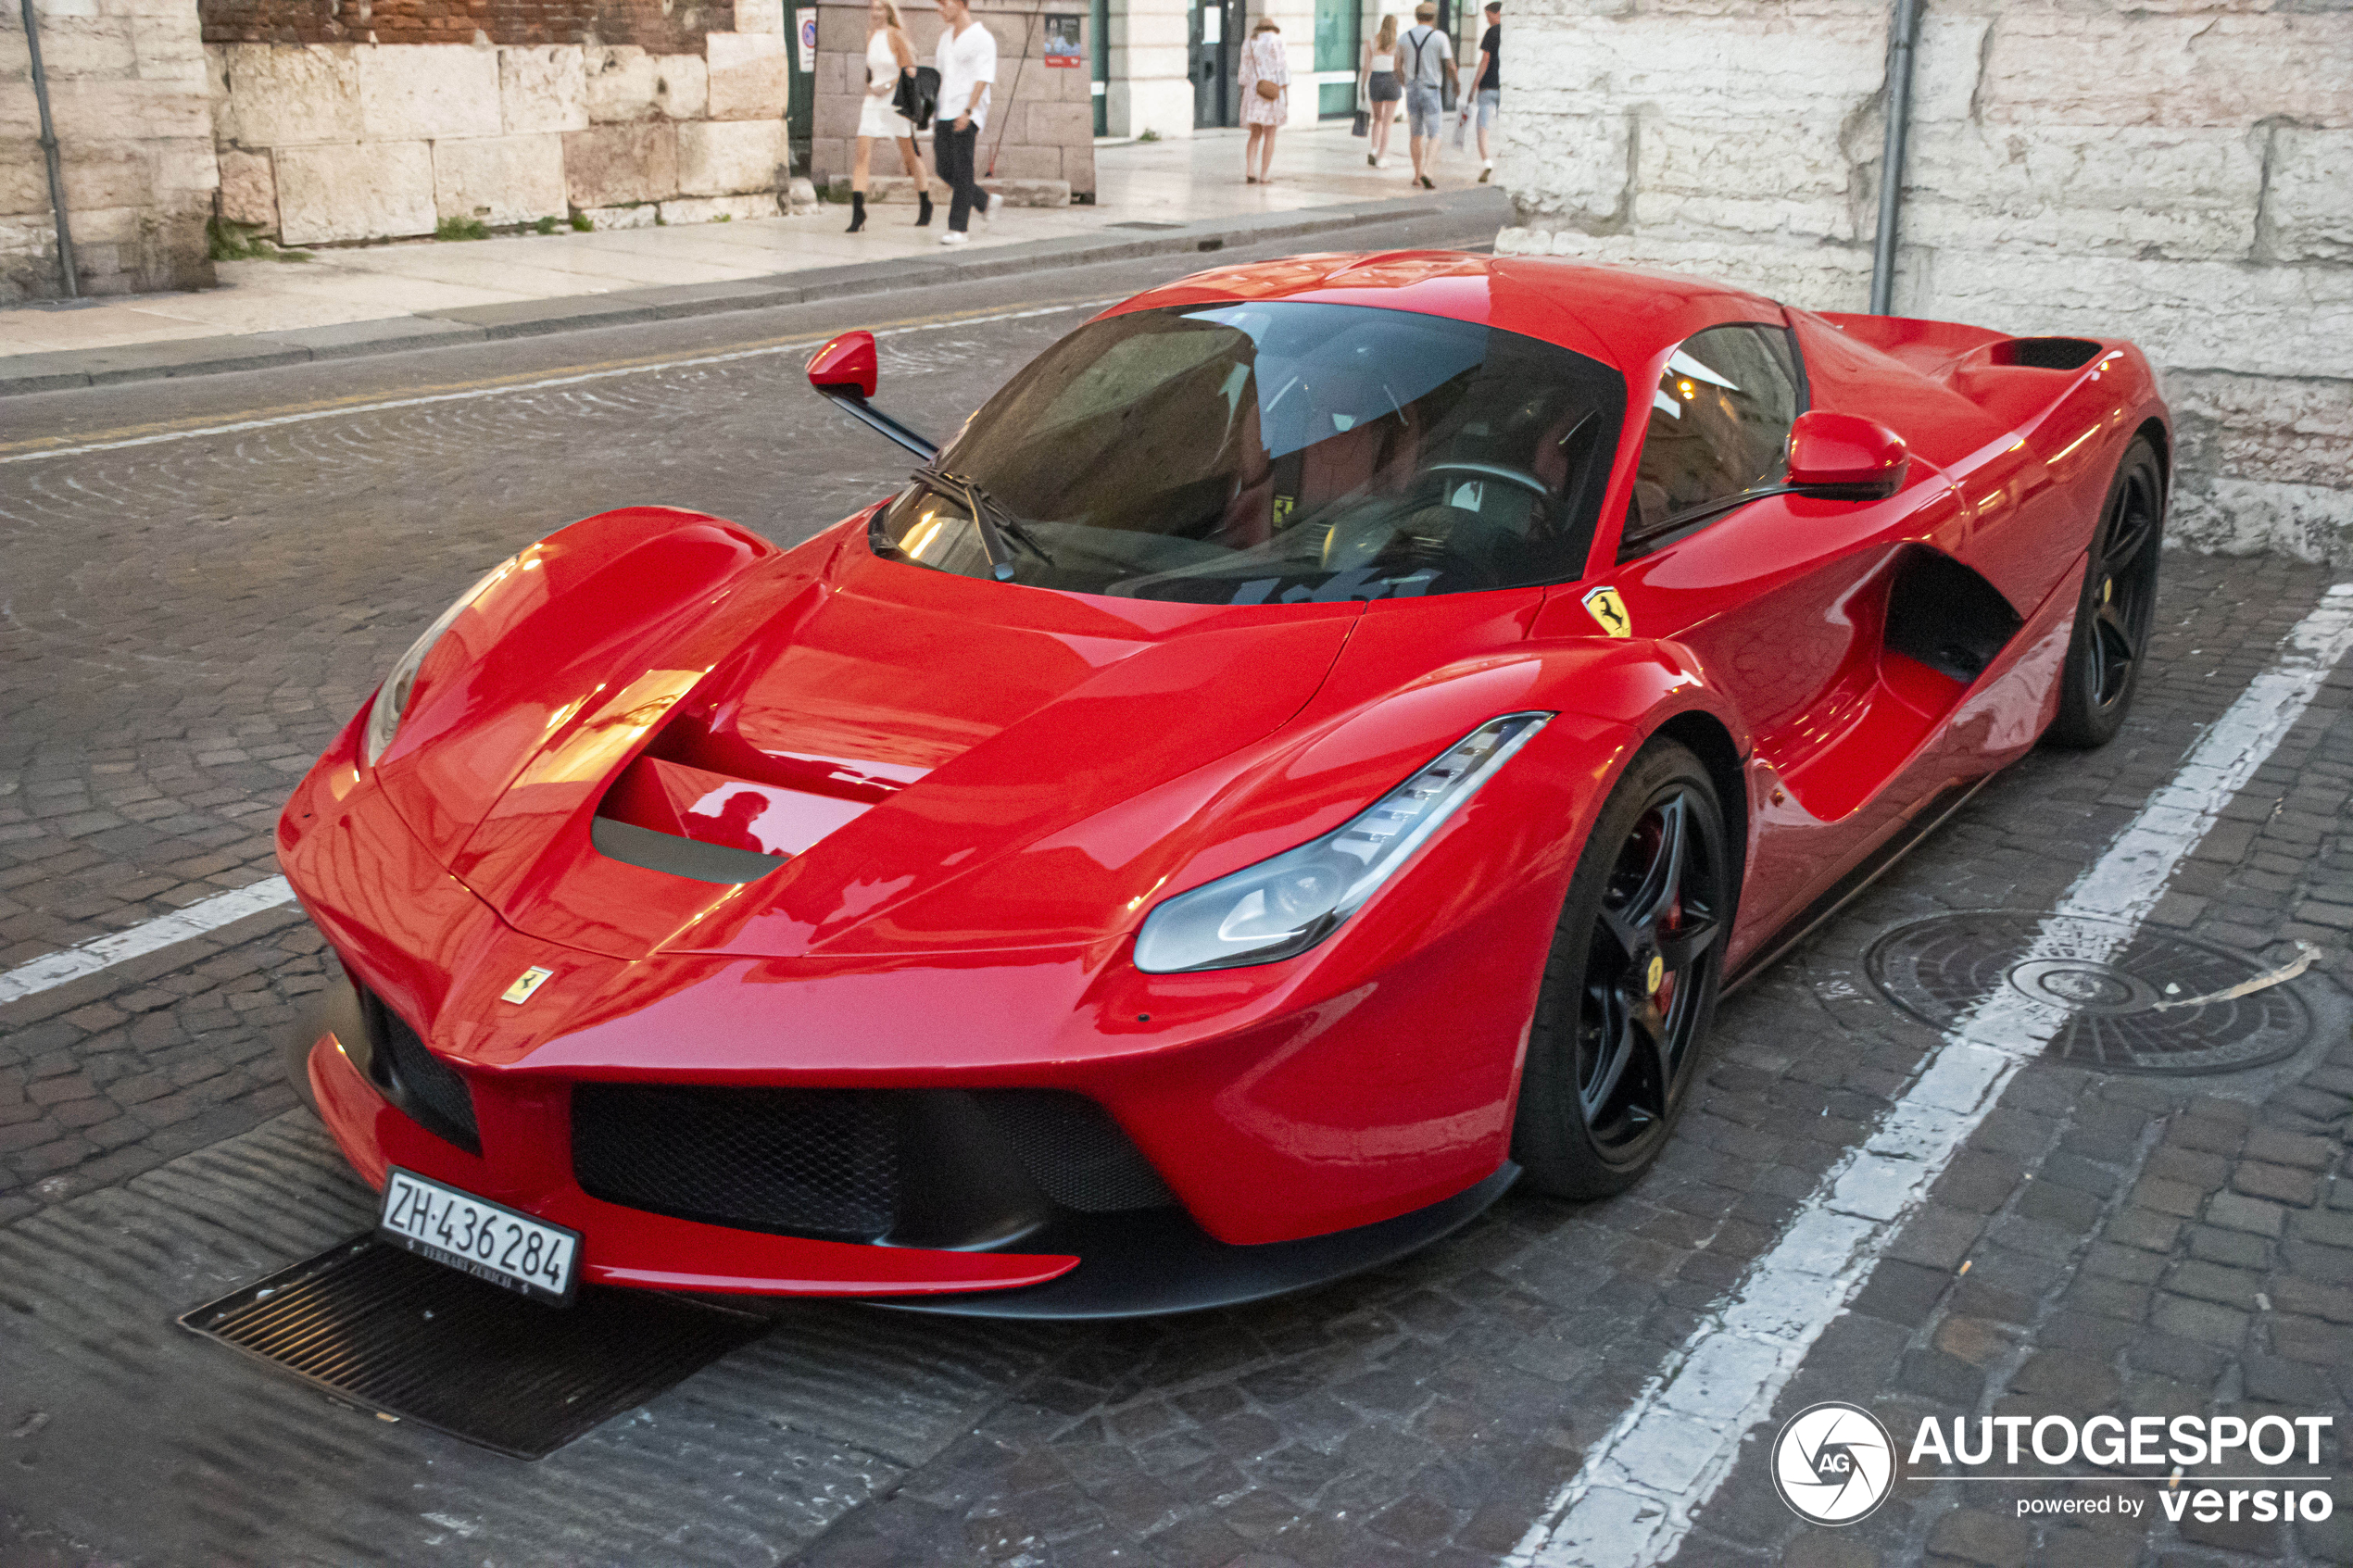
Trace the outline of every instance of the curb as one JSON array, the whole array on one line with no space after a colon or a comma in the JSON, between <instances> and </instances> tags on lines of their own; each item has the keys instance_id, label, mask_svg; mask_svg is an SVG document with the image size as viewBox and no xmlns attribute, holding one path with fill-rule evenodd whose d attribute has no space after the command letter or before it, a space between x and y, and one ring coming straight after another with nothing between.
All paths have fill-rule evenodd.
<instances>
[{"instance_id":1,"label":"curb","mask_svg":"<svg viewBox=\"0 0 2353 1568\"><path fill-rule=\"evenodd\" d=\"M1509 220L1510 198L1489 187L1194 223L1115 225L1098 235L1058 238L980 250L809 270L720 282L669 286L456 308L323 327L0 357L0 396L319 362L431 346L497 340L837 299L956 280L982 280L1048 270L1225 248L1337 232L1378 223L1443 216Z\"/></svg>"}]
</instances>

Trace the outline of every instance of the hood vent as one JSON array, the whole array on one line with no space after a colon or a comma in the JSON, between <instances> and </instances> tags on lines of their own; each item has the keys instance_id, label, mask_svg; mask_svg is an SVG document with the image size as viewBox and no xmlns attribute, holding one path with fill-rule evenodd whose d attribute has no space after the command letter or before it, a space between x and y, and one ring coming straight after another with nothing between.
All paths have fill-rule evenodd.
<instances>
[{"instance_id":1,"label":"hood vent","mask_svg":"<svg viewBox=\"0 0 2353 1568\"><path fill-rule=\"evenodd\" d=\"M875 803L748 780L646 754L625 768L607 794L591 826L592 844L608 858L693 880L740 884L772 872L788 859L870 809Z\"/></svg>"}]
</instances>

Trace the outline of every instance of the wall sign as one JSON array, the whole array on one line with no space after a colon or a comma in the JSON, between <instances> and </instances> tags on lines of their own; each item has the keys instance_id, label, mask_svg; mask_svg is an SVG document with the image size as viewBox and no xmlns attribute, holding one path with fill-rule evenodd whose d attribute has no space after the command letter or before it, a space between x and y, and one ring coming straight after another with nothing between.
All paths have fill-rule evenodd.
<instances>
[{"instance_id":1,"label":"wall sign","mask_svg":"<svg viewBox=\"0 0 2353 1568\"><path fill-rule=\"evenodd\" d=\"M818 11L812 7L794 10L794 31L797 40L799 69L804 72L812 72L816 69L818 22Z\"/></svg>"},{"instance_id":2,"label":"wall sign","mask_svg":"<svg viewBox=\"0 0 2353 1568\"><path fill-rule=\"evenodd\" d=\"M1076 14L1047 14L1043 16L1044 31L1044 62L1048 67L1077 69L1086 63L1081 34L1081 17Z\"/></svg>"}]
</instances>

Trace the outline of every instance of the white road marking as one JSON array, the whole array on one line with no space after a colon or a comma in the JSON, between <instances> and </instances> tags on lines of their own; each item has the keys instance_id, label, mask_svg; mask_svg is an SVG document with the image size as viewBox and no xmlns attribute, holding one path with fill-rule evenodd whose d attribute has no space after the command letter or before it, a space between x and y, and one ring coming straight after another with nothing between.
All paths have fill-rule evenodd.
<instances>
[{"instance_id":1,"label":"white road marking","mask_svg":"<svg viewBox=\"0 0 2353 1568\"><path fill-rule=\"evenodd\" d=\"M2047 1044L2065 1018L2006 987L1949 1029L1931 1063L1894 1103L1877 1132L1828 1173L1776 1246L1753 1264L1723 1306L1673 1354L1504 1561L1519 1568L1655 1564L1674 1556L1697 1513L1734 1468L1747 1433L1761 1423L1815 1341L1868 1280L1879 1254L1924 1199L1933 1180L1994 1107L2012 1075ZM2335 585L2291 633L2281 655L2207 732L2173 780L2152 798L2048 916L2027 959L2062 955L2098 962L2122 944L2160 898L2173 872L2298 720L2334 666L2353 648L2353 583ZM2057 940L2067 921L2082 917L2115 922L2113 945L2087 951L2082 925Z\"/></svg>"},{"instance_id":2,"label":"white road marking","mask_svg":"<svg viewBox=\"0 0 2353 1568\"><path fill-rule=\"evenodd\" d=\"M0 455L0 464L42 460L434 404L471 401L657 371L716 364L797 352L816 347L837 334L829 333L784 344L585 371L497 386L472 388L312 410L75 445ZM1078 310L1096 309L1116 301L1107 298L875 330L876 338L976 326Z\"/></svg>"},{"instance_id":3,"label":"white road marking","mask_svg":"<svg viewBox=\"0 0 2353 1568\"><path fill-rule=\"evenodd\" d=\"M171 913L42 958L0 973L0 1005L21 999L140 956L196 937L242 919L290 902L295 896L283 876L273 876L244 887L205 898Z\"/></svg>"}]
</instances>

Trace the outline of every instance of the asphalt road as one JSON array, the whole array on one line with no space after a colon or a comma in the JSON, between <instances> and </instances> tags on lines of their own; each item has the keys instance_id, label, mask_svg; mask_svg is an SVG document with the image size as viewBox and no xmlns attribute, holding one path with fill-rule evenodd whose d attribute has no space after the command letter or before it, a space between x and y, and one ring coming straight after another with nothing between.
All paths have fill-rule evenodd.
<instances>
[{"instance_id":1,"label":"asphalt road","mask_svg":"<svg viewBox=\"0 0 2353 1568\"><path fill-rule=\"evenodd\" d=\"M179 1312L362 1228L366 1197L273 1075L271 1034L322 979L317 940L284 909L0 1007L0 1562L1321 1563L1676 1561L2200 1563L2353 1561L2346 1516L2297 1524L2018 1516L1999 1488L1916 1474L1863 1525L1807 1526L1773 1497L1763 1441L1798 1402L1850 1399L1907 1435L1924 1415L2277 1412L2337 1418L2319 1468L2340 1481L2353 1344L2353 1182L2343 1175L2353 1059L2346 1041L2353 685L2337 668L2189 834L2147 923L2273 964L2309 941L2321 960L2289 988L2309 1026L2296 1054L2253 1071L2162 1078L2035 1057L1984 1105L1923 1200L1884 1217L1848 1265L1822 1272L1823 1321L1699 1403L1676 1404L1693 1348L1758 1298L1859 1148L1900 1119L1947 1042L1886 1000L1863 972L1871 944L1905 923L1956 909L2052 910L2323 601L2318 569L2172 556L2142 706L2107 751L2031 756L1793 959L1724 1007L1705 1083L1661 1168L1628 1198L1580 1207L1515 1194L1459 1237L1395 1266L1296 1298L1200 1317L1101 1327L946 1323L859 1308L791 1308L768 1337L556 1456L530 1466L356 1412L169 1326ZM490 562L583 514L637 501L696 507L796 542L900 482L903 458L810 395L799 374L808 346L849 325L885 326L881 401L919 428L948 432L1013 369L1105 302L1189 268L1164 261L1038 274L944 298L902 296L0 403L0 972L271 874L269 824L287 785L422 624ZM1459 243L1425 228L1365 244Z\"/></svg>"}]
</instances>

